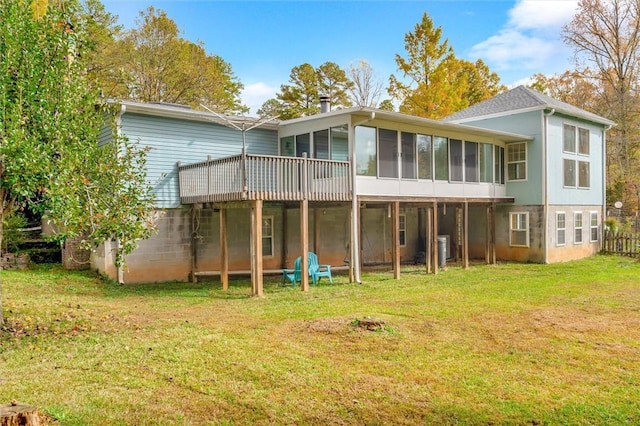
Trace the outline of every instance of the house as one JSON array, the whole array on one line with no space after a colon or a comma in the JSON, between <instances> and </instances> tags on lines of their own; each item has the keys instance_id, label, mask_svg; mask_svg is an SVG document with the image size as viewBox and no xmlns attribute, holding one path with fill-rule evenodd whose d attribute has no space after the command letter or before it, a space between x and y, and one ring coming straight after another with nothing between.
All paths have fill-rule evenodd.
<instances>
[{"instance_id":1,"label":"house","mask_svg":"<svg viewBox=\"0 0 640 426\"><path fill-rule=\"evenodd\" d=\"M362 106L324 113L281 122L222 116L175 105L119 102L117 131L149 149L147 168L156 196L158 232L127 257L127 268L119 271L114 266L115 243L105 245L94 255L93 266L103 273L124 282L180 281L218 274L225 288L231 273L252 274L252 294L262 295L262 276L292 266L295 258L310 251L317 253L322 263L348 268L351 279L359 282L363 265L389 264L398 278L401 263L422 262L429 271L437 273L444 256L467 267L472 259L494 264L498 259L541 262L551 262L588 256L599 249L604 201L604 153L605 131L613 122L520 87L444 120L431 120ZM100 143L108 143L111 132L105 131ZM305 278L301 288L309 288Z\"/></svg>"},{"instance_id":2,"label":"house","mask_svg":"<svg viewBox=\"0 0 640 426\"><path fill-rule=\"evenodd\" d=\"M550 263L581 258L597 253L600 247L603 218L606 211L605 195L606 187L606 132L615 122L554 99L522 85L486 101L477 104L446 118L447 122L464 124L482 128L523 133L530 136L531 140L506 145L507 192L514 197L514 204L503 207L503 213L509 217L510 241L498 249L498 258L543 263ZM522 244L514 244L519 232L522 237Z\"/></svg>"}]
</instances>

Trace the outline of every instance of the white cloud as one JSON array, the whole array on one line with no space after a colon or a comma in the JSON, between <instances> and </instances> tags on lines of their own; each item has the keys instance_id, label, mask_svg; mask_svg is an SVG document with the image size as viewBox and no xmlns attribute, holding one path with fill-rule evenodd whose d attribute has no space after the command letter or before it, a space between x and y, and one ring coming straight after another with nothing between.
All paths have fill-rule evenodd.
<instances>
[{"instance_id":1,"label":"white cloud","mask_svg":"<svg viewBox=\"0 0 640 426\"><path fill-rule=\"evenodd\" d=\"M517 2L515 6L509 11L510 20L508 25L519 30L531 30L538 31L548 29L558 31L571 20L576 11L578 0L572 0L550 1L548 0L526 0Z\"/></svg>"},{"instance_id":2,"label":"white cloud","mask_svg":"<svg viewBox=\"0 0 640 426\"><path fill-rule=\"evenodd\" d=\"M280 88L271 86L263 82L258 82L246 85L245 86L240 95L242 103L250 108L250 113L255 114L265 101L276 96L276 92Z\"/></svg>"},{"instance_id":3,"label":"white cloud","mask_svg":"<svg viewBox=\"0 0 640 426\"><path fill-rule=\"evenodd\" d=\"M514 6L509 12L509 20L496 34L472 47L470 53L471 59L481 58L493 69L504 74L509 71L513 74L518 72L522 75L518 78L537 73L545 73L550 74L561 71L569 67L570 50L562 41L562 27L571 21L576 12L577 0L562 0L558 1L540 0L518 0Z\"/></svg>"}]
</instances>

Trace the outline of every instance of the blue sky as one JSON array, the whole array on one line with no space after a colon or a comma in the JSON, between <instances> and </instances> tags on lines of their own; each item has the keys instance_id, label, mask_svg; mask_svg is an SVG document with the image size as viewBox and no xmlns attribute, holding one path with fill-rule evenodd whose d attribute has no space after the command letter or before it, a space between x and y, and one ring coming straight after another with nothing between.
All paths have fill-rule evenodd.
<instances>
[{"instance_id":1,"label":"blue sky","mask_svg":"<svg viewBox=\"0 0 640 426\"><path fill-rule=\"evenodd\" d=\"M203 42L208 53L218 55L231 64L234 74L246 86L241 97L254 113L265 100L274 96L281 84L287 84L291 68L306 62L318 66L327 61L335 62L347 71L351 64L363 59L370 63L377 77L386 85L390 74L398 74L395 61L395 54L405 56L404 35L413 29L426 11L443 33L458 57L474 61L480 57L500 76L503 84L514 87L536 73L553 74L573 68L572 50L562 43L561 27L570 21L575 12L577 0L475 0L471 1L449 0L396 1L380 0L356 1L313 1L171 0L103 0L106 10L119 17L119 23L128 28L133 27L139 12L150 6L163 10L175 21L186 39Z\"/></svg>"}]
</instances>

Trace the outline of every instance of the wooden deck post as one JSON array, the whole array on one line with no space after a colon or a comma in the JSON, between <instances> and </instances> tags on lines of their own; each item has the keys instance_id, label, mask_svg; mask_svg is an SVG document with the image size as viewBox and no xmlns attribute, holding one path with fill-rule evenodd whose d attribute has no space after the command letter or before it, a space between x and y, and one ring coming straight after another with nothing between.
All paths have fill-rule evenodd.
<instances>
[{"instance_id":1,"label":"wooden deck post","mask_svg":"<svg viewBox=\"0 0 640 426\"><path fill-rule=\"evenodd\" d=\"M392 239L392 262L395 280L400 278L400 250L399 227L399 209L400 209L398 200L391 203L392 219L391 231Z\"/></svg>"},{"instance_id":2,"label":"wooden deck post","mask_svg":"<svg viewBox=\"0 0 640 426\"><path fill-rule=\"evenodd\" d=\"M433 211L430 207L425 209L427 214L426 219L427 221L425 229L425 256L426 272L431 274L432 270L432 254L433 249L432 240L431 236L433 231L432 227L433 215Z\"/></svg>"},{"instance_id":3,"label":"wooden deck post","mask_svg":"<svg viewBox=\"0 0 640 426\"><path fill-rule=\"evenodd\" d=\"M322 211L322 209L314 208L314 222L313 226L314 232L314 242L313 246L314 248L314 252L320 259L320 233L321 229L319 225L320 220Z\"/></svg>"},{"instance_id":4,"label":"wooden deck post","mask_svg":"<svg viewBox=\"0 0 640 426\"><path fill-rule=\"evenodd\" d=\"M352 205L349 205L347 209L348 210L349 224L349 233L350 237L349 250L348 257L349 255L349 262L348 266L349 274L349 282L352 283L355 281L354 270L355 265L353 260L354 258L353 251L355 235L353 223L353 215L354 213Z\"/></svg>"},{"instance_id":5,"label":"wooden deck post","mask_svg":"<svg viewBox=\"0 0 640 426\"><path fill-rule=\"evenodd\" d=\"M301 290L305 292L309 290L308 262L309 242L309 222L308 218L309 214L308 199L308 166L307 153L303 153L302 189L303 195L303 199L300 203L300 224L301 246Z\"/></svg>"},{"instance_id":6,"label":"wooden deck post","mask_svg":"<svg viewBox=\"0 0 640 426\"><path fill-rule=\"evenodd\" d=\"M227 208L222 208L219 212L219 223L220 262L220 277L222 285L223 290L228 290L228 253L227 230Z\"/></svg>"},{"instance_id":7,"label":"wooden deck post","mask_svg":"<svg viewBox=\"0 0 640 426\"><path fill-rule=\"evenodd\" d=\"M282 212L282 241L281 264L281 268L284 269L288 268L288 257L289 253L288 238L288 209L286 205L283 205Z\"/></svg>"},{"instance_id":8,"label":"wooden deck post","mask_svg":"<svg viewBox=\"0 0 640 426\"><path fill-rule=\"evenodd\" d=\"M263 273L262 250L262 208L263 204L262 200L254 200L252 204L251 211L251 270L252 292L252 296L263 296Z\"/></svg>"},{"instance_id":9,"label":"wooden deck post","mask_svg":"<svg viewBox=\"0 0 640 426\"><path fill-rule=\"evenodd\" d=\"M438 253L439 249L438 244L438 203L434 201L433 206L433 220L432 243L432 251L431 255L433 256L433 273L438 275L439 263L439 257Z\"/></svg>"},{"instance_id":10,"label":"wooden deck post","mask_svg":"<svg viewBox=\"0 0 640 426\"><path fill-rule=\"evenodd\" d=\"M485 239L486 237L485 252L485 262L487 265L490 264L491 260L490 256L491 246L491 206L487 204L486 211L486 232Z\"/></svg>"},{"instance_id":11,"label":"wooden deck post","mask_svg":"<svg viewBox=\"0 0 640 426\"><path fill-rule=\"evenodd\" d=\"M496 212L496 203L492 203L491 208L490 234L491 236L491 261L493 265L497 264L496 251L496 216L495 218Z\"/></svg>"},{"instance_id":12,"label":"wooden deck post","mask_svg":"<svg viewBox=\"0 0 640 426\"><path fill-rule=\"evenodd\" d=\"M301 289L305 292L309 290L308 261L309 243L308 233L309 229L308 224L308 200L305 199L300 202L300 222L301 244Z\"/></svg>"},{"instance_id":13,"label":"wooden deck post","mask_svg":"<svg viewBox=\"0 0 640 426\"><path fill-rule=\"evenodd\" d=\"M466 200L463 205L463 251L462 255L463 259L463 268L468 270L469 266L469 204Z\"/></svg>"}]
</instances>

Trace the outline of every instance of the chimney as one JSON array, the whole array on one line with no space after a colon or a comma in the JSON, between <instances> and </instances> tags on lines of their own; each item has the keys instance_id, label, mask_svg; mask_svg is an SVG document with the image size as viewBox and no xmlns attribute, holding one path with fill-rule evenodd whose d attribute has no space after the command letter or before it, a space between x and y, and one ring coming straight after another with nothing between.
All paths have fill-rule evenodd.
<instances>
[{"instance_id":1,"label":"chimney","mask_svg":"<svg viewBox=\"0 0 640 426\"><path fill-rule=\"evenodd\" d=\"M331 108L330 103L330 98L327 96L321 96L320 99L320 111L321 113L325 113L329 112Z\"/></svg>"}]
</instances>

